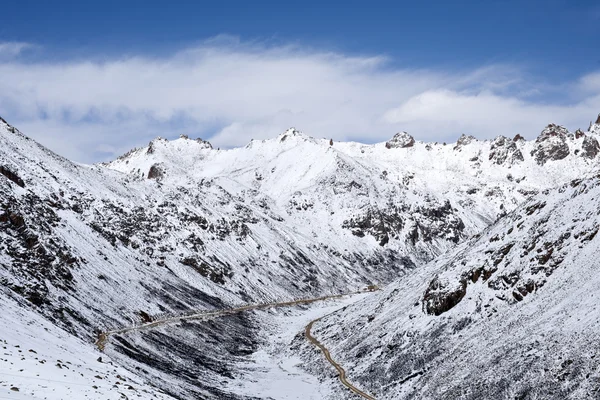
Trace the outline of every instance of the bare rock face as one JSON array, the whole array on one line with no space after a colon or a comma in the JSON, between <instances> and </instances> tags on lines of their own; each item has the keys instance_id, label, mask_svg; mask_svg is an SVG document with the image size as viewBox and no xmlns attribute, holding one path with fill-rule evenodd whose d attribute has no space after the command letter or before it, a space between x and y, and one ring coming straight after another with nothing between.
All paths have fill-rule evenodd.
<instances>
[{"instance_id":1,"label":"bare rock face","mask_svg":"<svg viewBox=\"0 0 600 400\"><path fill-rule=\"evenodd\" d=\"M589 132L592 134L600 134L600 113L595 123L591 124L589 128Z\"/></svg>"},{"instance_id":2,"label":"bare rock face","mask_svg":"<svg viewBox=\"0 0 600 400\"><path fill-rule=\"evenodd\" d=\"M438 316L454 307L462 300L466 293L467 286L467 282L464 278L457 282L444 282L436 276L430 283L424 294L423 301L423 310L428 314Z\"/></svg>"},{"instance_id":3,"label":"bare rock face","mask_svg":"<svg viewBox=\"0 0 600 400\"><path fill-rule=\"evenodd\" d=\"M452 149L454 150L458 150L476 140L478 140L474 137L475 136L462 134L457 141L456 146Z\"/></svg>"},{"instance_id":4,"label":"bare rock face","mask_svg":"<svg viewBox=\"0 0 600 400\"><path fill-rule=\"evenodd\" d=\"M580 129L577 129L575 133L575 139L578 139L582 137L585 137L585 133Z\"/></svg>"},{"instance_id":5,"label":"bare rock face","mask_svg":"<svg viewBox=\"0 0 600 400\"><path fill-rule=\"evenodd\" d=\"M163 178L164 174L164 170L159 164L155 164L150 167L147 178L149 179L153 179L159 181Z\"/></svg>"},{"instance_id":6,"label":"bare rock face","mask_svg":"<svg viewBox=\"0 0 600 400\"><path fill-rule=\"evenodd\" d=\"M543 165L548 161L553 160L553 161L565 159L570 153L566 139L570 134L567 129L561 126L553 124L550 124L543 130L536 140L536 146L531 154L539 165Z\"/></svg>"},{"instance_id":7,"label":"bare rock face","mask_svg":"<svg viewBox=\"0 0 600 400\"><path fill-rule=\"evenodd\" d=\"M400 132L396 134L390 141L386 142L386 148L390 149L393 148L406 148L414 146L415 141L413 137L406 132Z\"/></svg>"},{"instance_id":8,"label":"bare rock face","mask_svg":"<svg viewBox=\"0 0 600 400\"><path fill-rule=\"evenodd\" d=\"M511 165L524 160L523 154L516 145L516 141L504 136L498 136L493 141L490 148L489 160L498 165L503 165L505 162Z\"/></svg>"},{"instance_id":9,"label":"bare rock face","mask_svg":"<svg viewBox=\"0 0 600 400\"><path fill-rule=\"evenodd\" d=\"M0 165L0 174L4 175L5 177L19 186L23 188L25 185L23 180L15 173L6 167Z\"/></svg>"},{"instance_id":10,"label":"bare rock face","mask_svg":"<svg viewBox=\"0 0 600 400\"><path fill-rule=\"evenodd\" d=\"M587 158L592 159L596 157L600 151L600 145L596 138L589 136L585 136L583 140L581 156Z\"/></svg>"},{"instance_id":11,"label":"bare rock face","mask_svg":"<svg viewBox=\"0 0 600 400\"><path fill-rule=\"evenodd\" d=\"M196 139L196 142L202 145L203 148L209 149L213 149L213 148L212 144L208 141L204 140L200 138Z\"/></svg>"},{"instance_id":12,"label":"bare rock face","mask_svg":"<svg viewBox=\"0 0 600 400\"><path fill-rule=\"evenodd\" d=\"M513 139L514 142L523 141L525 141L525 139L522 135L518 134L516 134Z\"/></svg>"}]
</instances>

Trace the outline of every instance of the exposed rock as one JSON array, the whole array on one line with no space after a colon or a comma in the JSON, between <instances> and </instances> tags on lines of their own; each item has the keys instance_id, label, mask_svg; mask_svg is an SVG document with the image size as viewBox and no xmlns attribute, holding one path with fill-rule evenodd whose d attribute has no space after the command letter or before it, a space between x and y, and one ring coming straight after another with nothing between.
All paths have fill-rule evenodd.
<instances>
[{"instance_id":1,"label":"exposed rock","mask_svg":"<svg viewBox=\"0 0 600 400\"><path fill-rule=\"evenodd\" d=\"M567 129L561 126L553 124L550 124L543 130L536 140L536 146L531 154L539 165L544 165L547 161L551 160L555 161L565 159L569 154L569 147L566 140L569 135L570 135Z\"/></svg>"},{"instance_id":2,"label":"exposed rock","mask_svg":"<svg viewBox=\"0 0 600 400\"><path fill-rule=\"evenodd\" d=\"M589 136L585 136L583 140L581 156L587 158L591 158L589 159L595 158L600 151L600 145L596 138Z\"/></svg>"},{"instance_id":3,"label":"exposed rock","mask_svg":"<svg viewBox=\"0 0 600 400\"><path fill-rule=\"evenodd\" d=\"M204 140L200 138L198 138L197 137L196 142L200 143L203 147L204 148L209 149L213 149L213 148L212 144L208 141Z\"/></svg>"},{"instance_id":4,"label":"exposed rock","mask_svg":"<svg viewBox=\"0 0 600 400\"><path fill-rule=\"evenodd\" d=\"M19 186L23 188L25 185L23 180L15 173L6 167L0 165L0 174L4 175L7 178Z\"/></svg>"},{"instance_id":5,"label":"exposed rock","mask_svg":"<svg viewBox=\"0 0 600 400\"><path fill-rule=\"evenodd\" d=\"M163 177L165 172L161 166L157 164L155 164L150 167L147 177L147 179L156 179L154 180L160 181Z\"/></svg>"},{"instance_id":6,"label":"exposed rock","mask_svg":"<svg viewBox=\"0 0 600 400\"><path fill-rule=\"evenodd\" d=\"M452 284L448 282L443 282L436 276L430 283L423 297L423 310L428 314L438 316L454 307L462 300L466 293L467 283L466 279L462 279L459 281Z\"/></svg>"},{"instance_id":7,"label":"exposed rock","mask_svg":"<svg viewBox=\"0 0 600 400\"><path fill-rule=\"evenodd\" d=\"M525 141L525 139L522 135L518 134L516 134L513 139L513 142L524 141Z\"/></svg>"},{"instance_id":8,"label":"exposed rock","mask_svg":"<svg viewBox=\"0 0 600 400\"><path fill-rule=\"evenodd\" d=\"M456 143L456 146L452 149L455 150L459 150L463 147L469 144L477 138L473 137L475 136L462 134L459 138Z\"/></svg>"},{"instance_id":9,"label":"exposed rock","mask_svg":"<svg viewBox=\"0 0 600 400\"><path fill-rule=\"evenodd\" d=\"M589 132L592 134L600 134L600 113L595 123L591 123L589 128Z\"/></svg>"},{"instance_id":10,"label":"exposed rock","mask_svg":"<svg viewBox=\"0 0 600 400\"><path fill-rule=\"evenodd\" d=\"M585 136L585 134L581 129L577 129L575 133L575 139L578 139Z\"/></svg>"},{"instance_id":11,"label":"exposed rock","mask_svg":"<svg viewBox=\"0 0 600 400\"><path fill-rule=\"evenodd\" d=\"M386 142L386 148L390 149L393 148L406 148L414 146L415 141L413 137L406 132L400 132L396 134L390 141Z\"/></svg>"},{"instance_id":12,"label":"exposed rock","mask_svg":"<svg viewBox=\"0 0 600 400\"><path fill-rule=\"evenodd\" d=\"M362 215L343 221L342 228L351 229L353 235L359 237L372 236L379 242L380 246L384 246L392 239L402 240L414 246L419 242L428 243L436 239L442 239L457 243L462 238L465 226L460 217L456 214L449 201L445 201L443 204L435 203L412 207L408 205L392 206L385 209L372 208Z\"/></svg>"},{"instance_id":13,"label":"exposed rock","mask_svg":"<svg viewBox=\"0 0 600 400\"><path fill-rule=\"evenodd\" d=\"M502 165L505 163L512 165L517 162L524 161L523 155L517 146L514 139L512 140L504 136L498 136L493 141L490 148L489 159L493 164Z\"/></svg>"}]
</instances>

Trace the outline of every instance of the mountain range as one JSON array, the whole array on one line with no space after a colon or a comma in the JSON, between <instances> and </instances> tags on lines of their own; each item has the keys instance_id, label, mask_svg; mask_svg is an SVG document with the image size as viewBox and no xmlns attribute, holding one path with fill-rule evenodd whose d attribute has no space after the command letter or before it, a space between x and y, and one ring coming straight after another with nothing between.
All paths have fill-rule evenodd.
<instances>
[{"instance_id":1,"label":"mountain range","mask_svg":"<svg viewBox=\"0 0 600 400\"><path fill-rule=\"evenodd\" d=\"M44 397L44 385L63 381L51 398L118 398L133 391L144 398L200 398L233 399L268 398L233 390L231 382L253 378L247 361L267 347L270 337L263 332L276 311L240 313L217 319L191 320L115 336L101 353L93 346L102 333L171 316L350 293L368 286L384 288L321 319L313 330L358 385L380 399L462 398L523 399L598 397L598 364L594 347L599 318L594 297L600 295L594 254L598 246L600 118L585 131L570 132L560 125L549 124L534 141L517 136L482 140L463 135L454 143L424 143L401 131L385 143L367 144L313 138L293 128L270 140L253 140L246 147L220 150L201 138L157 139L108 163L89 165L74 163L46 149L3 120L0 124L0 295L5 322L0 332L6 348L0 382L14 398L27 392L30 398ZM301 334L281 352L304 361L303 372L325 377L330 399L353 398L335 379L334 371ZM74 355L67 365L64 354Z\"/></svg>"}]
</instances>

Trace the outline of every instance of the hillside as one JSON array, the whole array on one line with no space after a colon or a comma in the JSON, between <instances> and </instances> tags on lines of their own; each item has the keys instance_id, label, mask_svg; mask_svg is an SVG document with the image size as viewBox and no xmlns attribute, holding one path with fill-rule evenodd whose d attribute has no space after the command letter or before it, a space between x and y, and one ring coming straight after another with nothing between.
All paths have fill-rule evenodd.
<instances>
[{"instance_id":1,"label":"hillside","mask_svg":"<svg viewBox=\"0 0 600 400\"><path fill-rule=\"evenodd\" d=\"M352 379L379 399L507 399L587 399L600 397L597 344L600 325L598 257L600 217L598 211L600 192L600 175L584 179L579 179L539 194L479 234L403 279L390 285L382 292L323 319L314 329L314 334L334 350L333 356L346 366ZM313 350L297 339L308 360L319 359ZM330 398L343 398L339 391Z\"/></svg>"},{"instance_id":2,"label":"hillside","mask_svg":"<svg viewBox=\"0 0 600 400\"><path fill-rule=\"evenodd\" d=\"M280 301L350 292L370 284L381 284L420 276L430 270L421 267L507 214L529 197L595 171L598 161L598 126L572 134L560 126L549 125L535 141L500 137L488 142L464 136L452 144L422 143L401 132L387 142L371 145L316 139L292 129L273 139L230 150L213 149L208 142L186 138L169 141L160 138L105 165L75 164L45 149L2 120L0 124L0 280L6 294L22 306L9 307L44 319L90 349L100 332L146 321L154 316L221 309L243 304ZM218 320L179 324L159 330L120 336L105 349L113 361L178 398L245 398L225 391L220 381L234 376L240 364L263 345L261 316L242 314ZM26 324L29 317L13 317L13 322ZM0 338L9 334L0 330Z\"/></svg>"}]
</instances>

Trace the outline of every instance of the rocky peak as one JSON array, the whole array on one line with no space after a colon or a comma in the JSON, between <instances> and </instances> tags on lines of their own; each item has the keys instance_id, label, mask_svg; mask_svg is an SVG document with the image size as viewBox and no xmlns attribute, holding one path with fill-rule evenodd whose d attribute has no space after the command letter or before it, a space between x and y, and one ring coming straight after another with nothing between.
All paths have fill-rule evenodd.
<instances>
[{"instance_id":1,"label":"rocky peak","mask_svg":"<svg viewBox=\"0 0 600 400\"><path fill-rule=\"evenodd\" d=\"M549 124L540 134L535 141L538 143L553 139L554 138L560 138L565 139L571 135L568 130L564 127L560 125L553 124Z\"/></svg>"},{"instance_id":2,"label":"rocky peak","mask_svg":"<svg viewBox=\"0 0 600 400\"><path fill-rule=\"evenodd\" d=\"M600 134L600 113L595 123L591 123L589 128L589 132L592 134Z\"/></svg>"},{"instance_id":3,"label":"rocky peak","mask_svg":"<svg viewBox=\"0 0 600 400\"><path fill-rule=\"evenodd\" d=\"M386 143L386 148L390 149L393 148L406 148L414 146L415 141L414 137L407 133L408 132L402 132L396 133L392 139Z\"/></svg>"},{"instance_id":4,"label":"rocky peak","mask_svg":"<svg viewBox=\"0 0 600 400\"><path fill-rule=\"evenodd\" d=\"M458 150L476 140L475 136L462 134L459 138L456 143L456 146L452 149L454 150Z\"/></svg>"},{"instance_id":5,"label":"rocky peak","mask_svg":"<svg viewBox=\"0 0 600 400\"><path fill-rule=\"evenodd\" d=\"M300 131L293 127L292 127L288 129L284 132L284 133L280 135L279 140L280 142L284 142L286 140L291 137L305 137L305 135Z\"/></svg>"},{"instance_id":6,"label":"rocky peak","mask_svg":"<svg viewBox=\"0 0 600 400\"><path fill-rule=\"evenodd\" d=\"M585 136L583 140L581 156L583 157L592 159L596 157L600 151L600 145L596 138L591 136Z\"/></svg>"},{"instance_id":7,"label":"rocky peak","mask_svg":"<svg viewBox=\"0 0 600 400\"><path fill-rule=\"evenodd\" d=\"M525 139L522 135L518 134L516 134L513 139L513 142L524 141L525 141Z\"/></svg>"},{"instance_id":8,"label":"rocky peak","mask_svg":"<svg viewBox=\"0 0 600 400\"><path fill-rule=\"evenodd\" d=\"M564 159L570 154L569 147L567 143L567 137L572 136L567 129L559 125L553 124L549 124L540 134L536 140L536 147L532 150L531 154L539 165L544 165L547 161L551 160L555 161Z\"/></svg>"},{"instance_id":9,"label":"rocky peak","mask_svg":"<svg viewBox=\"0 0 600 400\"><path fill-rule=\"evenodd\" d=\"M577 129L575 133L575 139L578 139L582 137L585 137L585 133L580 129Z\"/></svg>"},{"instance_id":10,"label":"rocky peak","mask_svg":"<svg viewBox=\"0 0 600 400\"><path fill-rule=\"evenodd\" d=\"M213 149L213 148L212 144L208 141L204 140L200 138L196 138L195 141L200 144L202 148L209 149Z\"/></svg>"},{"instance_id":11,"label":"rocky peak","mask_svg":"<svg viewBox=\"0 0 600 400\"><path fill-rule=\"evenodd\" d=\"M504 136L498 136L493 141L490 148L489 159L493 164L502 165L506 162L511 165L517 162L524 161L523 155L517 146L516 141Z\"/></svg>"}]
</instances>

